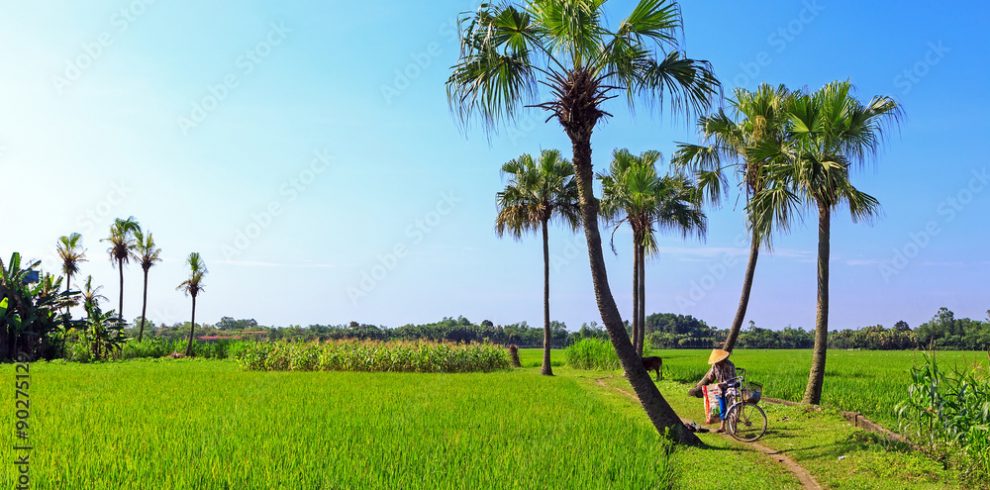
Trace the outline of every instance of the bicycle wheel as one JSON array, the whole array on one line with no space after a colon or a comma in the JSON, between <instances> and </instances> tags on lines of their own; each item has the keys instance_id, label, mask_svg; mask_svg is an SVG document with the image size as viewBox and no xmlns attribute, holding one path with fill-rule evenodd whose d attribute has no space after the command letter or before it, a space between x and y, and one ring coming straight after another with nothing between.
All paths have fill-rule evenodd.
<instances>
[{"instance_id":1,"label":"bicycle wheel","mask_svg":"<svg viewBox=\"0 0 990 490\"><path fill-rule=\"evenodd\" d=\"M758 440L765 434L767 427L767 418L762 408L753 403L747 402L734 404L729 410L727 416L727 427L730 434L736 439L743 442L752 442Z\"/></svg>"}]
</instances>

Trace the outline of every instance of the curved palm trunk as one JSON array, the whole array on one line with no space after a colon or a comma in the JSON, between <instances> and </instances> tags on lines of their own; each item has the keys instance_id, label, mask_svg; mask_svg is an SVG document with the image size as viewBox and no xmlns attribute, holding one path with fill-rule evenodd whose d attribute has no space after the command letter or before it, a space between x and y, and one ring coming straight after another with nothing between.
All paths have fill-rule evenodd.
<instances>
[{"instance_id":1,"label":"curved palm trunk","mask_svg":"<svg viewBox=\"0 0 990 490\"><path fill-rule=\"evenodd\" d=\"M122 321L124 317L122 310L123 305L124 287L123 263L123 259L118 259L119 281L120 288L119 295L119 299L118 316Z\"/></svg>"},{"instance_id":2,"label":"curved palm trunk","mask_svg":"<svg viewBox=\"0 0 990 490\"><path fill-rule=\"evenodd\" d=\"M575 126L573 122L567 122L565 126L572 143L575 178L578 185L582 221L585 232L596 299L604 323L626 376L655 428L662 434L667 430L676 441L694 445L702 444L695 434L687 429L661 394L645 369L630 341L609 286L598 224L598 202L593 193L593 182L592 153L590 141L592 126L585 129Z\"/></svg>"},{"instance_id":3,"label":"curved palm trunk","mask_svg":"<svg viewBox=\"0 0 990 490\"><path fill-rule=\"evenodd\" d=\"M632 316L633 348L639 353L639 302L641 301L639 295L639 269L640 265L639 258L639 233L633 230L633 305Z\"/></svg>"},{"instance_id":4,"label":"curved palm trunk","mask_svg":"<svg viewBox=\"0 0 990 490\"><path fill-rule=\"evenodd\" d=\"M825 371L828 334L830 236L830 208L819 203L819 224L817 302L817 310L815 339L812 363L809 374L809 379L803 399L803 403L820 404Z\"/></svg>"},{"instance_id":5,"label":"curved palm trunk","mask_svg":"<svg viewBox=\"0 0 990 490\"><path fill-rule=\"evenodd\" d=\"M644 352L645 342L645 328L646 324L645 319L645 310L646 297L645 284L645 268L646 262L645 247L640 245L639 274L639 310L637 313L639 317L639 329L640 327L639 338L638 352L641 358Z\"/></svg>"},{"instance_id":6,"label":"curved palm trunk","mask_svg":"<svg viewBox=\"0 0 990 490\"><path fill-rule=\"evenodd\" d=\"M550 286L549 282L550 278L548 238L548 221L543 219L542 224L543 252L544 266L544 342L543 363L541 373L548 376L553 376L551 364L551 348L552 340L550 320Z\"/></svg>"},{"instance_id":7,"label":"curved palm trunk","mask_svg":"<svg viewBox=\"0 0 990 490\"><path fill-rule=\"evenodd\" d=\"M193 338L195 326L196 299L196 295L192 295L192 316L191 321L190 330L186 352L186 357L193 357Z\"/></svg>"},{"instance_id":8,"label":"curved palm trunk","mask_svg":"<svg viewBox=\"0 0 990 490\"><path fill-rule=\"evenodd\" d=\"M744 279L739 305L723 346L723 349L731 352L736 344L740 330L745 318L754 280L756 266L758 259L760 247L760 241L754 232L751 241L751 247L746 269Z\"/></svg>"},{"instance_id":9,"label":"curved palm trunk","mask_svg":"<svg viewBox=\"0 0 990 490\"><path fill-rule=\"evenodd\" d=\"M148 269L144 269L143 276L144 282L143 299L142 303L141 320L139 332L138 342L142 342L141 341L143 337L143 332L145 324L146 309L147 303L148 281Z\"/></svg>"}]
</instances>

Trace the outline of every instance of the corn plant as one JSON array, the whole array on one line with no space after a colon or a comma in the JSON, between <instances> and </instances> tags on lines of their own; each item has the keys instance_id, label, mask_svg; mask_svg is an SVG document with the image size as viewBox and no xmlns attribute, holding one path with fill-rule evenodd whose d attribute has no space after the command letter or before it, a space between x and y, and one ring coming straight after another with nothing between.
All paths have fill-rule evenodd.
<instances>
[{"instance_id":1,"label":"corn plant","mask_svg":"<svg viewBox=\"0 0 990 490\"><path fill-rule=\"evenodd\" d=\"M243 346L236 356L241 365L250 370L273 371L354 371L377 372L487 372L508 369L510 365L508 354L502 347L491 344L461 344L420 341L395 341L389 342L354 340L323 342L260 342Z\"/></svg>"},{"instance_id":2,"label":"corn plant","mask_svg":"<svg viewBox=\"0 0 990 490\"><path fill-rule=\"evenodd\" d=\"M565 350L565 357L567 364L577 369L608 370L616 370L620 368L619 360L614 348L609 341L592 338L587 338L574 343Z\"/></svg>"},{"instance_id":3,"label":"corn plant","mask_svg":"<svg viewBox=\"0 0 990 490\"><path fill-rule=\"evenodd\" d=\"M975 368L965 371L956 368L949 372L941 371L933 353L925 356L925 364L911 369L912 383L908 388L908 397L897 406L898 419L902 431L939 458L953 462L961 467L966 477L990 483L990 377Z\"/></svg>"}]
</instances>

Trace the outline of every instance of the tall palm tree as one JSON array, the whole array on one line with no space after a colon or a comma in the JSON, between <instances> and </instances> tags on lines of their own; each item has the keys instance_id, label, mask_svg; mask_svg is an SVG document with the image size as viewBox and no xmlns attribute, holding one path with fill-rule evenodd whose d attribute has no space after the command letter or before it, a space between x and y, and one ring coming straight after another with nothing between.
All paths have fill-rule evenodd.
<instances>
[{"instance_id":1,"label":"tall palm tree","mask_svg":"<svg viewBox=\"0 0 990 490\"><path fill-rule=\"evenodd\" d=\"M143 297L138 342L142 340L146 318L146 314L148 287L148 277L149 269L157 263L161 261L160 255L162 250L157 246L150 231L146 236L140 229L135 232L135 248L133 254L134 259L140 263L143 271Z\"/></svg>"},{"instance_id":2,"label":"tall palm tree","mask_svg":"<svg viewBox=\"0 0 990 490\"><path fill-rule=\"evenodd\" d=\"M727 170L734 169L746 200L747 223L750 234L750 248L738 307L723 346L723 350L732 351L736 342L747 312L761 245L769 248L774 227L787 229L789 222L775 222L773 218L778 215L786 217L788 213L771 212L757 215L748 204L756 193L767 188L765 166L773 162L773 158L767 155L766 148L778 148L786 143L786 128L788 120L786 105L791 92L782 85L776 87L762 83L754 92L741 88L735 89L735 98L729 101L731 112L720 109L713 114L699 117L698 126L704 139L704 144L679 144L673 162L676 167L697 172L702 176L703 190L713 203L718 203L723 195L722 188L726 180ZM774 201L776 205L791 206L794 202L786 200Z\"/></svg>"},{"instance_id":3,"label":"tall palm tree","mask_svg":"<svg viewBox=\"0 0 990 490\"><path fill-rule=\"evenodd\" d=\"M605 326L627 377L655 428L662 433L669 429L675 440L699 445L697 437L685 428L646 372L631 344L609 286L598 224L598 203L593 193L592 133L601 120L611 115L603 109L606 100L625 94L630 105L639 99L683 113L706 110L720 86L707 62L688 58L678 49L682 22L678 3L674 0L639 0L628 17L613 27L606 23L604 11L605 0L511 0L483 3L478 10L460 18L460 55L446 84L449 103L464 124L477 114L490 131L515 118L524 107L537 107L549 113L548 120L556 119L572 143L572 157L597 303ZM549 88L543 103L538 103L540 83Z\"/></svg>"},{"instance_id":4,"label":"tall palm tree","mask_svg":"<svg viewBox=\"0 0 990 490\"><path fill-rule=\"evenodd\" d=\"M656 151L647 151L638 156L634 155L625 148L614 152L609 174L598 176L602 182L603 195L601 203L602 215L617 228L627 222L633 230L634 265L633 278L633 345L637 353L642 356L645 344L645 270L646 256L659 252L655 235L656 228L677 230L686 237L691 232L703 237L707 228L707 219L701 208L699 188L682 175L659 175L656 166L662 156Z\"/></svg>"},{"instance_id":5,"label":"tall palm tree","mask_svg":"<svg viewBox=\"0 0 990 490\"><path fill-rule=\"evenodd\" d=\"M558 150L543 150L538 161L527 153L502 165L502 173L510 178L504 190L497 194L498 214L496 220L496 231L499 236L509 233L518 240L524 232L538 229L542 232L544 272L544 348L542 370L542 375L552 375L551 356L552 338L550 320L550 280L548 224L554 217L560 218L575 231L579 225L580 217L577 188L572 164L562 157Z\"/></svg>"},{"instance_id":6,"label":"tall palm tree","mask_svg":"<svg viewBox=\"0 0 990 490\"><path fill-rule=\"evenodd\" d=\"M186 356L192 357L193 351L192 352L195 324L196 301L199 294L204 291L203 278L208 271L204 262L199 253L193 252L188 256L187 263L190 270L190 277L183 282L176 288L192 298L192 313L191 317L190 330L186 352Z\"/></svg>"},{"instance_id":7,"label":"tall palm tree","mask_svg":"<svg viewBox=\"0 0 990 490\"><path fill-rule=\"evenodd\" d=\"M81 245L82 236L78 233L72 233L69 235L60 237L57 246L57 252L62 262L62 269L66 279L66 291L70 290L70 282L72 277L79 272L79 264L86 261L85 252Z\"/></svg>"},{"instance_id":8,"label":"tall palm tree","mask_svg":"<svg viewBox=\"0 0 990 490\"><path fill-rule=\"evenodd\" d=\"M124 265L129 261L132 251L136 244L134 237L135 233L140 231L140 226L133 216L126 219L117 218L111 226L110 231L110 235L104 240L110 243L108 250L112 264L119 270L119 303L117 312L120 319L124 319L122 309L123 305L124 285L124 277L123 273Z\"/></svg>"},{"instance_id":9,"label":"tall palm tree","mask_svg":"<svg viewBox=\"0 0 990 490\"><path fill-rule=\"evenodd\" d=\"M888 128L899 121L901 109L894 100L886 96L877 96L864 105L851 95L852 85L848 81L830 83L813 93L796 95L788 103L790 144L785 147L789 162L769 166L768 178L775 180L774 189L758 192L752 203L756 213L773 213L774 203L793 190L789 200L799 198L818 211L817 307L814 352L803 402L813 404L820 404L824 377L828 336L830 235L831 213L841 204L847 204L854 221L875 217L879 211L879 201L853 186L850 177L850 168L876 156ZM776 148L768 154L779 153Z\"/></svg>"}]
</instances>

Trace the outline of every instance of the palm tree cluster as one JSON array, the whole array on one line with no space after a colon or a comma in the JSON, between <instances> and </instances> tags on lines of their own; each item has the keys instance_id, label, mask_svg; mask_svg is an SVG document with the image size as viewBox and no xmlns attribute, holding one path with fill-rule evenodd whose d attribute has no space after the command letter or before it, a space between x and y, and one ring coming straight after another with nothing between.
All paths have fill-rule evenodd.
<instances>
[{"instance_id":1,"label":"palm tree cluster","mask_svg":"<svg viewBox=\"0 0 990 490\"><path fill-rule=\"evenodd\" d=\"M82 295L90 331L118 332L125 324L122 313L124 302L124 267L132 260L140 265L143 275L143 291L140 322L137 340L142 341L145 326L148 301L148 285L150 268L162 261L161 252L151 231L145 232L134 217L116 218L109 230L109 235L102 240L110 244L107 250L112 265L118 269L120 287L117 311L102 312L98 303L106 298L98 293L102 286L93 288L91 275L87 278ZM62 264L62 270L66 278L66 291L70 290L70 280L79 273L81 263L86 261L86 252L82 245L82 236L77 232L58 238L57 252ZM203 278L207 271L205 263L197 252L192 252L186 260L191 272L189 277L177 287L192 298L192 310L189 340L186 355L192 356L192 344L195 326L195 312L197 295L203 291ZM109 351L107 346L94 344L94 350L98 355ZM102 338L117 337L115 334L98 336ZM108 346L117 345L111 342Z\"/></svg>"},{"instance_id":2,"label":"palm tree cluster","mask_svg":"<svg viewBox=\"0 0 990 490\"><path fill-rule=\"evenodd\" d=\"M658 151L647 151L637 156L623 148L614 152L609 174L600 175L603 192L601 203L602 216L617 227L624 223L630 224L633 236L633 289L632 328L634 349L642 357L644 351L646 315L645 303L645 261L648 254L655 254L659 252L655 233L657 229L678 231L684 237L692 233L703 238L707 229L707 218L701 207L700 187L684 175L671 174L660 176L655 167L661 156Z\"/></svg>"},{"instance_id":3,"label":"palm tree cluster","mask_svg":"<svg viewBox=\"0 0 990 490\"><path fill-rule=\"evenodd\" d=\"M603 107L608 100L624 95L630 108L640 102L687 117L708 112L722 88L708 61L689 58L681 48L682 16L676 0L638 0L628 15L614 26L605 20L605 0L512 0L484 4L460 18L460 54L446 83L449 104L463 125L477 117L489 132L513 121L524 108L536 108L546 112L548 122L555 119L571 143L571 159L580 223L585 233L597 304L606 329L630 383L654 426L683 443L698 444L698 438L684 427L641 364L645 255L655 251L655 228L703 235L706 229L700 202L720 202L727 179L726 166L736 166L748 202L746 207L752 245L743 292L727 345L731 348L745 315L760 245L770 246L771 230L788 228L802 202L819 210L819 300L815 355L805 400L816 404L820 397L828 314L828 244L830 213L840 204L847 204L856 219L872 216L877 210L877 200L855 189L849 181L849 168L876 153L886 123L898 114L897 104L883 96L863 105L851 96L849 82L836 82L814 93L791 92L781 87L762 86L755 92L738 91L729 111L719 110L700 119L704 144L681 146L674 158L675 174L660 178L650 171L660 156L648 151L636 158L627 152L616 152L610 175L602 177L603 200L594 197L591 137L599 122L613 115ZM600 214L616 225L629 222L634 234L634 289L633 342L629 338L609 286L598 222Z\"/></svg>"},{"instance_id":4,"label":"palm tree cluster","mask_svg":"<svg viewBox=\"0 0 990 490\"><path fill-rule=\"evenodd\" d=\"M712 174L710 195L719 195L725 169L735 166L746 198L747 223L751 233L751 247L739 305L723 347L732 351L746 313L761 244L770 247L773 229L787 230L803 206L814 209L818 216L817 304L814 352L804 402L815 404L820 402L824 376L828 331L830 232L832 212L840 205L846 204L854 221L875 217L879 212L879 203L876 198L856 188L850 178L850 170L876 155L888 129L899 121L901 109L891 97L877 96L865 104L853 97L851 82L831 82L814 92L792 91L783 86L760 85L754 92L736 89L731 116L722 110L699 119L698 125L706 144L680 144L675 160L680 167Z\"/></svg>"}]
</instances>

